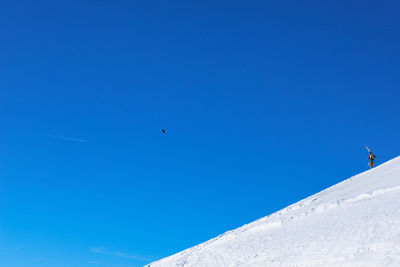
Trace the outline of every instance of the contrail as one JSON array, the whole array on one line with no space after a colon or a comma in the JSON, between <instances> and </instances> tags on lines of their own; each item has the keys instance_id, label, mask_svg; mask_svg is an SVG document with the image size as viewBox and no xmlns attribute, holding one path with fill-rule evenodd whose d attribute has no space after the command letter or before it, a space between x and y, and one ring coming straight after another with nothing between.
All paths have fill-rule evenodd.
<instances>
[{"instance_id":1,"label":"contrail","mask_svg":"<svg viewBox=\"0 0 400 267\"><path fill-rule=\"evenodd\" d=\"M114 256L131 259L143 261L151 261L154 259L150 259L146 257L143 257L139 255L128 254L126 253L115 251L111 251L104 247L95 247L89 249L94 253L107 255Z\"/></svg>"},{"instance_id":2,"label":"contrail","mask_svg":"<svg viewBox=\"0 0 400 267\"><path fill-rule=\"evenodd\" d=\"M52 136L53 138L65 140L77 142L87 142L87 140L85 139L71 137L59 136Z\"/></svg>"}]
</instances>

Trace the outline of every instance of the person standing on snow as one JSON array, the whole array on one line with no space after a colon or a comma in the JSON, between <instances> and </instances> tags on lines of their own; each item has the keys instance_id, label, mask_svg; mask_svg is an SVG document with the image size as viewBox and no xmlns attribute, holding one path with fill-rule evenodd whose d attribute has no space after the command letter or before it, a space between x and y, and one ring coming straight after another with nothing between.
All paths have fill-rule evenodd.
<instances>
[{"instance_id":1,"label":"person standing on snow","mask_svg":"<svg viewBox=\"0 0 400 267\"><path fill-rule=\"evenodd\" d=\"M368 158L371 169L373 168L373 165L376 158L376 157L370 150Z\"/></svg>"}]
</instances>

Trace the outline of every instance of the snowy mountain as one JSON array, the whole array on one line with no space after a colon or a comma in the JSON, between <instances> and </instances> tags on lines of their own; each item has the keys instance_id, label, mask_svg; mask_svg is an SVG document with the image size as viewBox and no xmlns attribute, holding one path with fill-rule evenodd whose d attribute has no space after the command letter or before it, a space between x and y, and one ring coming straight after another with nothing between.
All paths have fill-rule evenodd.
<instances>
[{"instance_id":1,"label":"snowy mountain","mask_svg":"<svg viewBox=\"0 0 400 267\"><path fill-rule=\"evenodd\" d=\"M400 156L373 169L362 173L346 180L270 215L231 231L225 233L215 238L189 249L147 265L149 267L162 267L238 266L288 266L292 267L329 266L400 266Z\"/></svg>"}]
</instances>

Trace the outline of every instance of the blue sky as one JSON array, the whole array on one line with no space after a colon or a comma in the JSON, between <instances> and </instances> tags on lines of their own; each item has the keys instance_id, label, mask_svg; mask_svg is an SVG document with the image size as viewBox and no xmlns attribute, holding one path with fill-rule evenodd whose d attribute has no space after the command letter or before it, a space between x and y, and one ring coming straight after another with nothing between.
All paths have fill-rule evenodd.
<instances>
[{"instance_id":1,"label":"blue sky","mask_svg":"<svg viewBox=\"0 0 400 267\"><path fill-rule=\"evenodd\" d=\"M366 143L372 148L380 163L399 155L400 43L399 1L30 1L2 0L0 7L0 263L7 267L44 266L139 266L177 252L269 214L351 176L367 169Z\"/></svg>"}]
</instances>

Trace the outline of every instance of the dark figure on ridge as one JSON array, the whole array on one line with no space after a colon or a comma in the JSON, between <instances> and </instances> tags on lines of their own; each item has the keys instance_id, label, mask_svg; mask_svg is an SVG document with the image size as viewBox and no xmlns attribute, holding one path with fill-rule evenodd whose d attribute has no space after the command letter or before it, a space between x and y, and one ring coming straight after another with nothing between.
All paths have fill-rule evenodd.
<instances>
[{"instance_id":1,"label":"dark figure on ridge","mask_svg":"<svg viewBox=\"0 0 400 267\"><path fill-rule=\"evenodd\" d=\"M371 152L370 152L368 158L371 169L373 168L374 160L375 162L376 156Z\"/></svg>"},{"instance_id":2,"label":"dark figure on ridge","mask_svg":"<svg viewBox=\"0 0 400 267\"><path fill-rule=\"evenodd\" d=\"M369 148L368 146L365 146L369 153L368 159L371 170L373 167L374 162L377 157L375 156Z\"/></svg>"}]
</instances>

